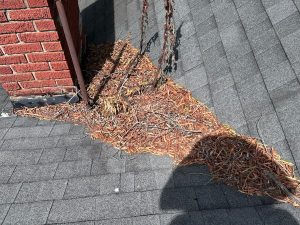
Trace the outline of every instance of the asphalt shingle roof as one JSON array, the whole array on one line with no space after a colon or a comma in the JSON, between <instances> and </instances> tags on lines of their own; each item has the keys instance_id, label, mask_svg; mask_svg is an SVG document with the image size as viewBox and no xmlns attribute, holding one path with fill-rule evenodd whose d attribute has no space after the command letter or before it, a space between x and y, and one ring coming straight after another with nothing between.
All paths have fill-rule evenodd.
<instances>
[{"instance_id":1,"label":"asphalt shingle roof","mask_svg":"<svg viewBox=\"0 0 300 225\"><path fill-rule=\"evenodd\" d=\"M300 224L299 210L265 197L246 196L226 186L212 182L206 166L174 167L170 158L147 154L129 155L101 142L90 139L83 127L64 123L12 116L0 119L0 224L68 224L95 225L222 225L293 225ZM294 162L299 168L300 106L300 87L299 83L300 71L300 0L176 0L176 10L175 19L177 31L177 69L171 74L175 80L192 91L193 95L208 105L224 123L228 123L242 133L261 137L265 143L277 147L284 158ZM88 40L95 42L123 38L130 32L134 44L139 45L139 32L140 0L120 0L108 1L79 0L83 17L83 23L87 25ZM149 23L146 39L149 44L149 54L154 60L158 59L160 51L164 13L162 0L150 0ZM1 88L0 101L0 111L10 112L11 108L7 97Z\"/></svg>"}]
</instances>

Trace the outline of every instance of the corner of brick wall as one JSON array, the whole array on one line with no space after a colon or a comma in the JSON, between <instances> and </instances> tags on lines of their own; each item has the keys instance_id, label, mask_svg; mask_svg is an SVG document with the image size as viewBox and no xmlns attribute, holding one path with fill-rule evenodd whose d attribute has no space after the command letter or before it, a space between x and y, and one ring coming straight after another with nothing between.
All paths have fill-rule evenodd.
<instances>
[{"instance_id":1,"label":"corner of brick wall","mask_svg":"<svg viewBox=\"0 0 300 225\"><path fill-rule=\"evenodd\" d=\"M62 30L57 20L57 16L53 4L54 1L40 0L0 0L0 83L10 96L25 96L51 94L58 94L75 92L73 67L70 58ZM79 50L79 29L76 29L76 23L72 28L72 33L76 38L75 43ZM73 14L67 14L70 20L80 15L74 6ZM77 1L73 0L66 1L77 5Z\"/></svg>"}]
</instances>

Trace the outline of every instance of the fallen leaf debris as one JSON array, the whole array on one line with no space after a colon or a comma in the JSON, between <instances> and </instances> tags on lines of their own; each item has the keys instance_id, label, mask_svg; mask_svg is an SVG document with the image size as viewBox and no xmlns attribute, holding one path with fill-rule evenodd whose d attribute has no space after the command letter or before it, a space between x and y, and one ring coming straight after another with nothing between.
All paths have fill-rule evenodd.
<instances>
[{"instance_id":1,"label":"fallen leaf debris","mask_svg":"<svg viewBox=\"0 0 300 225\"><path fill-rule=\"evenodd\" d=\"M96 104L91 108L87 108L84 103L51 105L38 108L24 108L16 111L17 115L36 117L40 119L65 121L83 125L87 127L92 138L108 142L116 147L129 153L137 153L148 152L159 155L170 155L176 164L184 165L197 164L207 164L215 180L235 187L240 191L249 195L266 195L283 202L288 202L296 206L300 206L299 195L299 179L295 176L293 164L283 160L274 148L265 145L258 139L238 134L230 127L219 122L214 114L204 104L192 97L191 93L168 78L166 83L156 89L151 88L156 77L158 68L153 64L147 55L140 55L139 50L133 47L128 40L120 41L114 43L90 47L85 66L86 77L89 82L88 89L89 96Z\"/></svg>"}]
</instances>

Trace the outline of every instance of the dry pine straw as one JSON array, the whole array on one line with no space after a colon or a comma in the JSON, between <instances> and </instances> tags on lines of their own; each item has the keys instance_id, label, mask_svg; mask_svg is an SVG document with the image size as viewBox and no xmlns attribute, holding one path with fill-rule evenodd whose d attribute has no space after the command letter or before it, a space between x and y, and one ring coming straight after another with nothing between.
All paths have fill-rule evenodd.
<instances>
[{"instance_id":1,"label":"dry pine straw","mask_svg":"<svg viewBox=\"0 0 300 225\"><path fill-rule=\"evenodd\" d=\"M176 163L181 165L200 164L207 164L215 180L237 188L241 192L251 195L267 195L281 201L290 203L299 207L299 181L294 174L294 167L291 163L281 160L274 148L266 146L254 138L237 134L233 129L220 123L212 112L203 104L192 97L190 92L176 84L170 79L156 90L151 89L148 84L154 81L157 69L147 55L139 56L137 50L126 40L104 45L91 46L85 65L87 78L89 79L88 94L98 104L89 110L82 102L75 104L64 104L48 106L37 108L25 108L15 112L19 115L36 117L40 119L65 121L84 125L89 128L91 137L107 142L129 153L137 153L148 152L159 155L170 155Z\"/></svg>"}]
</instances>

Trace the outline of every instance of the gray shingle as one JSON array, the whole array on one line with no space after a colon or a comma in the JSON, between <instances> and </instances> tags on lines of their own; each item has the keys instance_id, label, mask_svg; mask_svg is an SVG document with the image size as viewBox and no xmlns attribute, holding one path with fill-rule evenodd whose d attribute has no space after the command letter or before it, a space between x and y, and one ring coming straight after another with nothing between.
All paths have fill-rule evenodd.
<instances>
[{"instance_id":1,"label":"gray shingle","mask_svg":"<svg viewBox=\"0 0 300 225\"><path fill-rule=\"evenodd\" d=\"M119 26L124 23L124 20L127 20L127 5L125 4L114 4L114 20L115 26Z\"/></svg>"},{"instance_id":2,"label":"gray shingle","mask_svg":"<svg viewBox=\"0 0 300 225\"><path fill-rule=\"evenodd\" d=\"M263 83L257 83L257 84L252 86L252 87L247 88L248 84L242 84L239 90L239 94L241 101L242 106L246 117L248 120L251 119L258 117L262 114L273 112L273 106L271 100L265 87ZM251 82L250 80L249 83Z\"/></svg>"},{"instance_id":3,"label":"gray shingle","mask_svg":"<svg viewBox=\"0 0 300 225\"><path fill-rule=\"evenodd\" d=\"M203 22L212 16L213 16L213 11L212 13L211 7L210 5L202 6L201 5L202 2L206 2L204 1L198 1L196 5L193 7L191 7L191 13L193 17L193 21L195 25L197 25Z\"/></svg>"},{"instance_id":4,"label":"gray shingle","mask_svg":"<svg viewBox=\"0 0 300 225\"><path fill-rule=\"evenodd\" d=\"M294 4L292 0L282 0L282 1L278 3L267 9L268 14L273 24L275 24L281 21L297 11L297 9Z\"/></svg>"},{"instance_id":5,"label":"gray shingle","mask_svg":"<svg viewBox=\"0 0 300 225\"><path fill-rule=\"evenodd\" d=\"M151 164L153 169L168 169L173 168L174 165L173 160L170 156L162 156L152 155L153 154L149 155L150 161Z\"/></svg>"},{"instance_id":6,"label":"gray shingle","mask_svg":"<svg viewBox=\"0 0 300 225\"><path fill-rule=\"evenodd\" d=\"M78 125L75 125L71 126L69 133L74 135L78 134L82 134L86 132L86 128L83 126Z\"/></svg>"},{"instance_id":7,"label":"gray shingle","mask_svg":"<svg viewBox=\"0 0 300 225\"><path fill-rule=\"evenodd\" d=\"M298 223L297 219L294 216L291 212L295 211L289 207L290 206L283 204L285 205L267 206L262 206L257 208L257 211L261 218L262 218L265 225L283 225L288 224L293 225L297 225Z\"/></svg>"},{"instance_id":8,"label":"gray shingle","mask_svg":"<svg viewBox=\"0 0 300 225\"><path fill-rule=\"evenodd\" d=\"M300 121L295 119L299 116L289 119L285 119L287 120L282 119L282 116L281 111L279 117L281 119L281 123L285 134L288 140L291 139L297 139L298 136L299 138L300 133L299 129ZM293 119L295 120L293 124L289 125L288 125L292 120ZM299 113L299 107L298 109L293 113ZM285 117L287 116L286 114ZM286 110L285 112L287 112Z\"/></svg>"},{"instance_id":9,"label":"gray shingle","mask_svg":"<svg viewBox=\"0 0 300 225\"><path fill-rule=\"evenodd\" d=\"M205 64L209 64L213 63L217 61L226 55L224 47L222 42L218 42L218 43L210 48L203 52L203 60Z\"/></svg>"},{"instance_id":10,"label":"gray shingle","mask_svg":"<svg viewBox=\"0 0 300 225\"><path fill-rule=\"evenodd\" d=\"M186 83L185 78L183 75L182 77L178 78L177 77L174 81L181 86L185 88L186 87Z\"/></svg>"},{"instance_id":11,"label":"gray shingle","mask_svg":"<svg viewBox=\"0 0 300 225\"><path fill-rule=\"evenodd\" d=\"M209 5L210 4L210 0L200 0L202 1L196 0L188 0L189 4L190 7L192 8L196 7L198 8L202 8Z\"/></svg>"},{"instance_id":12,"label":"gray shingle","mask_svg":"<svg viewBox=\"0 0 300 225\"><path fill-rule=\"evenodd\" d=\"M146 216L136 217L132 218L132 225L139 225L143 224L152 225L160 225L161 223L160 224L160 219L158 215L148 215L150 216Z\"/></svg>"},{"instance_id":13,"label":"gray shingle","mask_svg":"<svg viewBox=\"0 0 300 225\"><path fill-rule=\"evenodd\" d=\"M211 62L211 64L209 64L205 63L205 66L208 77L210 82L212 82L222 77L228 75L226 74L230 73L230 68L226 57L225 56L216 62Z\"/></svg>"},{"instance_id":14,"label":"gray shingle","mask_svg":"<svg viewBox=\"0 0 300 225\"><path fill-rule=\"evenodd\" d=\"M145 170L149 170L152 168L150 160L150 158L149 154L138 154L140 155L135 155L130 158L127 158L126 161L126 171L129 172L141 171Z\"/></svg>"},{"instance_id":15,"label":"gray shingle","mask_svg":"<svg viewBox=\"0 0 300 225\"><path fill-rule=\"evenodd\" d=\"M86 197L90 196L99 195L100 194L101 182L101 177L83 177L81 178L74 178L69 180L68 183L64 196L64 199L82 197Z\"/></svg>"},{"instance_id":16,"label":"gray shingle","mask_svg":"<svg viewBox=\"0 0 300 225\"><path fill-rule=\"evenodd\" d=\"M10 207L10 204L2 204L4 205L0 205L0 223L2 224L3 221Z\"/></svg>"},{"instance_id":17,"label":"gray shingle","mask_svg":"<svg viewBox=\"0 0 300 225\"><path fill-rule=\"evenodd\" d=\"M216 115L218 116L219 120L225 123L229 124L233 127L239 127L246 124L246 122L241 105L237 93L233 86L229 88L224 90L213 95L213 99L215 108Z\"/></svg>"},{"instance_id":18,"label":"gray shingle","mask_svg":"<svg viewBox=\"0 0 300 225\"><path fill-rule=\"evenodd\" d=\"M40 157L39 163L43 164L46 163L52 163L59 162L63 161L65 155L66 149L67 148L47 148L49 149L44 149L42 153L41 158Z\"/></svg>"},{"instance_id":19,"label":"gray shingle","mask_svg":"<svg viewBox=\"0 0 300 225\"><path fill-rule=\"evenodd\" d=\"M139 37L140 35L140 28L139 30L140 23L141 22L137 21L136 22L132 24L128 24L128 33L131 33L133 37ZM138 47L139 42L136 46L135 43L136 42L132 41L133 44L137 49Z\"/></svg>"},{"instance_id":20,"label":"gray shingle","mask_svg":"<svg viewBox=\"0 0 300 225\"><path fill-rule=\"evenodd\" d=\"M177 10L174 11L175 17L179 18L183 18L188 14L190 13L190 9L188 3L188 1L186 0L178 0L176 4L177 4Z\"/></svg>"},{"instance_id":21,"label":"gray shingle","mask_svg":"<svg viewBox=\"0 0 300 225\"><path fill-rule=\"evenodd\" d=\"M180 213L176 214L164 214L160 215L160 218L161 224L166 224L164 225L170 224L179 225L181 224L190 225L190 218L188 214Z\"/></svg>"},{"instance_id":22,"label":"gray shingle","mask_svg":"<svg viewBox=\"0 0 300 225\"><path fill-rule=\"evenodd\" d=\"M246 124L244 125L243 125L239 127L238 127L235 129L237 133L244 135L246 135L250 136L250 132L247 124Z\"/></svg>"},{"instance_id":23,"label":"gray shingle","mask_svg":"<svg viewBox=\"0 0 300 225\"><path fill-rule=\"evenodd\" d=\"M271 145L275 148L282 158L282 159L292 163L294 164L295 163L294 160L291 150L288 145L287 141L285 140L272 144L274 145Z\"/></svg>"},{"instance_id":24,"label":"gray shingle","mask_svg":"<svg viewBox=\"0 0 300 225\"><path fill-rule=\"evenodd\" d=\"M25 127L36 126L39 121L38 119L30 117L20 117L18 116L15 121L13 125L15 127Z\"/></svg>"},{"instance_id":25,"label":"gray shingle","mask_svg":"<svg viewBox=\"0 0 300 225\"><path fill-rule=\"evenodd\" d=\"M136 172L135 175L135 191L144 191L157 189L156 184L156 180L155 175L153 171L143 171L139 172Z\"/></svg>"},{"instance_id":26,"label":"gray shingle","mask_svg":"<svg viewBox=\"0 0 300 225\"><path fill-rule=\"evenodd\" d=\"M294 0L294 2L296 6L298 9L299 11L300 9L300 1L298 0Z\"/></svg>"},{"instance_id":27,"label":"gray shingle","mask_svg":"<svg viewBox=\"0 0 300 225\"><path fill-rule=\"evenodd\" d=\"M0 140L6 135L9 129L7 128L4 128L0 129Z\"/></svg>"},{"instance_id":28,"label":"gray shingle","mask_svg":"<svg viewBox=\"0 0 300 225\"><path fill-rule=\"evenodd\" d=\"M195 225L199 224L199 222L200 220L203 225L207 225L210 224L209 221L214 221L215 217L213 220L205 221L204 220L202 214L202 212L205 212L205 210L197 212L189 212L190 219L190 223L191 225ZM209 212L213 211L212 212L216 210L211 211L213 210L208 210Z\"/></svg>"},{"instance_id":29,"label":"gray shingle","mask_svg":"<svg viewBox=\"0 0 300 225\"><path fill-rule=\"evenodd\" d=\"M196 195L199 208L201 209L199 210L207 209L226 208L228 208L228 203L224 194L222 190L221 186L217 185L205 185L207 186L203 186L195 188Z\"/></svg>"},{"instance_id":30,"label":"gray shingle","mask_svg":"<svg viewBox=\"0 0 300 225\"><path fill-rule=\"evenodd\" d=\"M121 173L120 182L120 192L133 192L134 190L134 173Z\"/></svg>"},{"instance_id":31,"label":"gray shingle","mask_svg":"<svg viewBox=\"0 0 300 225\"><path fill-rule=\"evenodd\" d=\"M233 24L239 20L239 17L236 9L234 5L233 4L229 4L228 7L225 8L221 10L214 12L215 18L218 25L219 30L222 30L228 27Z\"/></svg>"},{"instance_id":32,"label":"gray shingle","mask_svg":"<svg viewBox=\"0 0 300 225\"><path fill-rule=\"evenodd\" d=\"M107 143L101 145L102 150L101 153L101 159L105 159L113 157L115 157L119 151L120 150L116 148L109 144L105 144Z\"/></svg>"},{"instance_id":33,"label":"gray shingle","mask_svg":"<svg viewBox=\"0 0 300 225\"><path fill-rule=\"evenodd\" d=\"M242 6L248 2L248 0L233 0L237 8L238 8Z\"/></svg>"},{"instance_id":34,"label":"gray shingle","mask_svg":"<svg viewBox=\"0 0 300 225\"><path fill-rule=\"evenodd\" d=\"M42 153L42 149L38 149L40 150L36 150L16 151L0 151L0 165L25 165L36 164L38 161Z\"/></svg>"},{"instance_id":35,"label":"gray shingle","mask_svg":"<svg viewBox=\"0 0 300 225\"><path fill-rule=\"evenodd\" d=\"M15 166L0 166L0 183L7 183L15 168Z\"/></svg>"},{"instance_id":36,"label":"gray shingle","mask_svg":"<svg viewBox=\"0 0 300 225\"><path fill-rule=\"evenodd\" d=\"M260 138L264 141L265 144L270 145L271 145L280 141L283 141L285 138L285 136L282 129L276 114L274 113L264 115L260 117L248 122L250 129L251 136L254 136ZM260 132L259 133L261 137L259 137L258 132ZM258 128L259 131L257 131Z\"/></svg>"},{"instance_id":37,"label":"gray shingle","mask_svg":"<svg viewBox=\"0 0 300 225\"><path fill-rule=\"evenodd\" d=\"M295 79L296 79L296 77L292 68L289 62L287 61L285 61L277 65L262 72L268 91L270 92L275 89L276 89L285 84Z\"/></svg>"},{"instance_id":38,"label":"gray shingle","mask_svg":"<svg viewBox=\"0 0 300 225\"><path fill-rule=\"evenodd\" d=\"M297 168L299 168L300 164L299 148L300 146L299 139L298 141L299 133L297 137L287 137L287 140L292 153L293 153L293 154Z\"/></svg>"},{"instance_id":39,"label":"gray shingle","mask_svg":"<svg viewBox=\"0 0 300 225\"><path fill-rule=\"evenodd\" d=\"M141 208L140 209L141 201L141 194L136 192L132 193L127 193L111 195L106 195L100 196L96 198L96 215L97 219L119 218L124 217L130 217L139 216Z\"/></svg>"},{"instance_id":40,"label":"gray shingle","mask_svg":"<svg viewBox=\"0 0 300 225\"><path fill-rule=\"evenodd\" d=\"M274 25L274 27L277 33L280 38L283 38L288 35L300 29L300 15L298 11L294 13L281 21Z\"/></svg>"},{"instance_id":41,"label":"gray shingle","mask_svg":"<svg viewBox=\"0 0 300 225\"><path fill-rule=\"evenodd\" d=\"M209 85L204 85L206 86L203 86L197 89L192 92L193 97L194 97L200 101L208 106L212 106L213 105L210 91Z\"/></svg>"},{"instance_id":42,"label":"gray shingle","mask_svg":"<svg viewBox=\"0 0 300 225\"><path fill-rule=\"evenodd\" d=\"M48 219L48 223L60 223L73 222L80 221L93 220L95 219L96 199L94 198L77 198L79 199L63 200L57 200L53 203Z\"/></svg>"},{"instance_id":43,"label":"gray shingle","mask_svg":"<svg viewBox=\"0 0 300 225\"><path fill-rule=\"evenodd\" d=\"M101 146L96 145L92 145L90 146L76 146L68 147L64 158L65 161L84 160L100 159L101 150Z\"/></svg>"},{"instance_id":44,"label":"gray shingle","mask_svg":"<svg viewBox=\"0 0 300 225\"><path fill-rule=\"evenodd\" d=\"M154 193L160 194L159 193L158 191L144 191L146 192L141 192L141 215L154 215L156 211L157 212L160 210L157 210L156 204L159 204L159 197L157 197Z\"/></svg>"},{"instance_id":45,"label":"gray shingle","mask_svg":"<svg viewBox=\"0 0 300 225\"><path fill-rule=\"evenodd\" d=\"M241 19L241 20L246 31L248 31L253 28L258 24L262 23L264 21L268 18L268 16L266 12L262 12L262 13L248 17L243 18L242 16Z\"/></svg>"},{"instance_id":46,"label":"gray shingle","mask_svg":"<svg viewBox=\"0 0 300 225\"><path fill-rule=\"evenodd\" d=\"M203 51L204 51L210 48L215 45L219 42L221 41L219 31L218 33L218 29L214 29L208 32L204 35L200 37L198 37L198 40L200 45L200 49Z\"/></svg>"},{"instance_id":47,"label":"gray shingle","mask_svg":"<svg viewBox=\"0 0 300 225\"><path fill-rule=\"evenodd\" d=\"M185 79L187 84L187 88L191 91L193 91L200 87L201 87L208 84L208 82L206 72L204 66L201 65L194 68L185 73Z\"/></svg>"},{"instance_id":48,"label":"gray shingle","mask_svg":"<svg viewBox=\"0 0 300 225\"><path fill-rule=\"evenodd\" d=\"M156 187L159 189L172 188L174 187L174 182L172 172L174 172L170 169L164 169L160 170L156 170L154 171L156 183Z\"/></svg>"},{"instance_id":49,"label":"gray shingle","mask_svg":"<svg viewBox=\"0 0 300 225\"><path fill-rule=\"evenodd\" d=\"M215 1L211 1L211 6L214 12L221 10L223 10L227 7L233 4L233 2L229 0L213 0Z\"/></svg>"},{"instance_id":50,"label":"gray shingle","mask_svg":"<svg viewBox=\"0 0 300 225\"><path fill-rule=\"evenodd\" d=\"M298 104L292 105L288 107L284 108L277 109L277 113L284 131L287 137L295 137L300 134L299 129L300 122L299 109L299 104L300 106L299 102Z\"/></svg>"},{"instance_id":51,"label":"gray shingle","mask_svg":"<svg viewBox=\"0 0 300 225\"><path fill-rule=\"evenodd\" d=\"M132 1L127 4L127 14L128 22L129 24L133 24L136 23L139 17L138 14L139 16L140 10L139 5L139 1Z\"/></svg>"},{"instance_id":52,"label":"gray shingle","mask_svg":"<svg viewBox=\"0 0 300 225\"><path fill-rule=\"evenodd\" d=\"M271 29L267 31L266 31L262 34L256 38L251 40L251 45L255 54L259 54L276 45L280 43L278 38L274 30L275 29Z\"/></svg>"},{"instance_id":53,"label":"gray shingle","mask_svg":"<svg viewBox=\"0 0 300 225\"><path fill-rule=\"evenodd\" d=\"M140 214L143 215L153 215L160 211L155 209L157 209L157 204L159 204L159 197L156 195L154 194L161 194L157 191L147 191L145 192L140 192L141 194Z\"/></svg>"},{"instance_id":54,"label":"gray shingle","mask_svg":"<svg viewBox=\"0 0 300 225\"><path fill-rule=\"evenodd\" d=\"M232 63L236 62L238 60L244 56L245 55L252 51L252 50L248 41L244 41L244 42L239 43L230 49L226 50L227 57L229 62Z\"/></svg>"},{"instance_id":55,"label":"gray shingle","mask_svg":"<svg viewBox=\"0 0 300 225\"><path fill-rule=\"evenodd\" d=\"M241 225L239 224L247 225L251 225L255 224L257 225L261 225L265 224L261 221L260 217L254 208L238 208L236 209L231 209L228 211L229 219L232 225Z\"/></svg>"},{"instance_id":56,"label":"gray shingle","mask_svg":"<svg viewBox=\"0 0 300 225\"><path fill-rule=\"evenodd\" d=\"M270 67L272 67L286 60L287 60L285 53L283 49L279 43L278 45L276 45L262 53L257 56L256 59L261 71L265 70Z\"/></svg>"},{"instance_id":57,"label":"gray shingle","mask_svg":"<svg viewBox=\"0 0 300 225\"><path fill-rule=\"evenodd\" d=\"M152 194L152 198L154 205L154 212L159 213L173 213L185 211L194 211L198 210L198 205L196 201L195 200L196 197L195 192L192 188L178 188L174 189L166 189L161 192L159 191L153 191Z\"/></svg>"},{"instance_id":58,"label":"gray shingle","mask_svg":"<svg viewBox=\"0 0 300 225\"><path fill-rule=\"evenodd\" d=\"M68 134L70 130L71 126L71 124L57 124L56 126L55 124L50 134L50 136L63 135Z\"/></svg>"},{"instance_id":59,"label":"gray shingle","mask_svg":"<svg viewBox=\"0 0 300 225\"><path fill-rule=\"evenodd\" d=\"M226 76L222 77L211 83L210 84L210 88L212 92L212 93L216 93L226 89L234 85L234 81L231 73L227 74Z\"/></svg>"},{"instance_id":60,"label":"gray shingle","mask_svg":"<svg viewBox=\"0 0 300 225\"><path fill-rule=\"evenodd\" d=\"M15 198L18 193L19 190L21 186L21 183L17 183L19 184L4 184L0 185L0 204L13 203Z\"/></svg>"},{"instance_id":61,"label":"gray shingle","mask_svg":"<svg viewBox=\"0 0 300 225\"><path fill-rule=\"evenodd\" d=\"M222 224L223 225L231 225L229 220L228 219L228 214L227 210L223 209L215 209L213 210L204 210L200 212L191 213L191 217L195 225L199 223L199 220L200 218L204 225L218 225Z\"/></svg>"},{"instance_id":62,"label":"gray shingle","mask_svg":"<svg viewBox=\"0 0 300 225\"><path fill-rule=\"evenodd\" d=\"M297 31L281 39L282 43L282 44L287 55L292 64L300 60L300 52L299 54L300 46L300 30Z\"/></svg>"},{"instance_id":63,"label":"gray shingle","mask_svg":"<svg viewBox=\"0 0 300 225\"><path fill-rule=\"evenodd\" d=\"M52 127L50 126L37 126L35 127L14 127L9 129L4 138L7 139L15 139L22 138L39 137L47 137L50 133L52 129Z\"/></svg>"},{"instance_id":64,"label":"gray shingle","mask_svg":"<svg viewBox=\"0 0 300 225\"><path fill-rule=\"evenodd\" d=\"M69 135L71 136L67 136L61 137L57 144L57 147L74 146L83 145L89 145L91 142L90 138L86 135Z\"/></svg>"},{"instance_id":65,"label":"gray shingle","mask_svg":"<svg viewBox=\"0 0 300 225\"><path fill-rule=\"evenodd\" d=\"M281 2L283 0L262 0L262 2L265 8L267 9Z\"/></svg>"},{"instance_id":66,"label":"gray shingle","mask_svg":"<svg viewBox=\"0 0 300 225\"><path fill-rule=\"evenodd\" d=\"M246 19L255 17L255 16L259 15L265 11L264 7L261 1L253 0L249 0L247 3L242 5L238 10L239 14L241 18L241 20L245 21Z\"/></svg>"},{"instance_id":67,"label":"gray shingle","mask_svg":"<svg viewBox=\"0 0 300 225\"><path fill-rule=\"evenodd\" d=\"M231 63L231 66L233 77L236 83L238 83L242 81L242 80L249 79L249 77L253 77L255 75L259 73L259 69L256 62L255 58L252 52L249 52L249 53L240 58L239 60L233 63Z\"/></svg>"},{"instance_id":68,"label":"gray shingle","mask_svg":"<svg viewBox=\"0 0 300 225\"><path fill-rule=\"evenodd\" d=\"M0 128L10 128L13 124L15 121L17 117L13 116L12 117L4 118L0 118Z\"/></svg>"},{"instance_id":69,"label":"gray shingle","mask_svg":"<svg viewBox=\"0 0 300 225\"><path fill-rule=\"evenodd\" d=\"M145 191L150 190L167 188L174 187L174 185L172 175L172 170L162 170L146 171L136 172L135 175L134 181L135 187L135 191Z\"/></svg>"},{"instance_id":70,"label":"gray shingle","mask_svg":"<svg viewBox=\"0 0 300 225\"><path fill-rule=\"evenodd\" d=\"M55 178L69 178L83 176L90 175L91 165L92 162L90 161L72 161L68 162L63 162L59 163L57 170L55 174Z\"/></svg>"},{"instance_id":71,"label":"gray shingle","mask_svg":"<svg viewBox=\"0 0 300 225\"><path fill-rule=\"evenodd\" d=\"M174 172L173 176L175 187L183 187L196 186L200 186L208 184L211 180L212 178L210 173L207 167L205 166L191 166L187 167L178 167Z\"/></svg>"},{"instance_id":72,"label":"gray shingle","mask_svg":"<svg viewBox=\"0 0 300 225\"><path fill-rule=\"evenodd\" d=\"M132 218L122 218L120 219L110 219L98 221L95 222L95 225L132 225Z\"/></svg>"},{"instance_id":73,"label":"gray shingle","mask_svg":"<svg viewBox=\"0 0 300 225\"><path fill-rule=\"evenodd\" d=\"M116 188L120 188L121 183L120 182L120 174L110 174L108 175L102 175L101 177L100 194L109 194L114 193Z\"/></svg>"},{"instance_id":74,"label":"gray shingle","mask_svg":"<svg viewBox=\"0 0 300 225\"><path fill-rule=\"evenodd\" d=\"M247 30L247 35L250 41L257 38L261 35L262 35L267 31L273 28L273 26L271 22L267 16L263 21L257 24L249 30Z\"/></svg>"},{"instance_id":75,"label":"gray shingle","mask_svg":"<svg viewBox=\"0 0 300 225\"><path fill-rule=\"evenodd\" d=\"M196 26L197 35L200 37L206 34L212 30L217 28L217 26L216 21L214 16L209 17L208 19Z\"/></svg>"},{"instance_id":76,"label":"gray shingle","mask_svg":"<svg viewBox=\"0 0 300 225\"><path fill-rule=\"evenodd\" d=\"M31 202L49 200L62 199L67 183L67 180L53 180L49 181L36 182L28 183L24 183L21 188L15 201L16 203Z\"/></svg>"},{"instance_id":77,"label":"gray shingle","mask_svg":"<svg viewBox=\"0 0 300 225\"><path fill-rule=\"evenodd\" d=\"M295 72L297 77L298 77L299 80L300 78L300 62L299 61L294 63L293 62L292 66L294 70L294 72Z\"/></svg>"},{"instance_id":78,"label":"gray shingle","mask_svg":"<svg viewBox=\"0 0 300 225\"><path fill-rule=\"evenodd\" d=\"M181 56L182 60L182 66L184 71L187 71L201 64L202 62L202 57L199 46L198 46L194 48L193 47L192 51L186 53Z\"/></svg>"},{"instance_id":79,"label":"gray shingle","mask_svg":"<svg viewBox=\"0 0 300 225\"><path fill-rule=\"evenodd\" d=\"M97 221L89 221L85 222L80 222L70 223L72 224L68 223L60 224L58 225L95 225L95 222Z\"/></svg>"},{"instance_id":80,"label":"gray shingle","mask_svg":"<svg viewBox=\"0 0 300 225\"><path fill-rule=\"evenodd\" d=\"M262 203L259 198L260 197L254 196L249 196L238 191L235 188L223 185L222 184L222 189L231 208L241 208L253 206L261 205Z\"/></svg>"},{"instance_id":81,"label":"gray shingle","mask_svg":"<svg viewBox=\"0 0 300 225\"><path fill-rule=\"evenodd\" d=\"M270 92L271 97L274 103L277 112L281 109L294 106L299 107L299 101L298 101L300 97L300 86L297 80L291 80L293 81L287 83L276 89ZM299 109L295 111L296 113Z\"/></svg>"},{"instance_id":82,"label":"gray shingle","mask_svg":"<svg viewBox=\"0 0 300 225\"><path fill-rule=\"evenodd\" d=\"M57 137L48 137L46 138L25 138L15 139L5 140L2 146L1 145L1 150L17 150L32 149L51 148L57 144L59 138Z\"/></svg>"},{"instance_id":83,"label":"gray shingle","mask_svg":"<svg viewBox=\"0 0 300 225\"><path fill-rule=\"evenodd\" d=\"M52 179L55 173L56 167L57 169L57 165L55 162L54 164L36 165L17 166L12 176L9 181L10 182L12 183L17 182L35 181L46 180Z\"/></svg>"},{"instance_id":84,"label":"gray shingle","mask_svg":"<svg viewBox=\"0 0 300 225\"><path fill-rule=\"evenodd\" d=\"M223 43L226 50L230 50L232 48L247 40L247 38L243 27L241 23L241 21L239 21L237 22L225 29L220 32L220 33L222 40Z\"/></svg>"},{"instance_id":85,"label":"gray shingle","mask_svg":"<svg viewBox=\"0 0 300 225\"><path fill-rule=\"evenodd\" d=\"M13 204L10 209L3 223L4 224L6 225L11 224L21 224L28 225L33 224L31 225L38 224L45 224L47 219L48 214L50 210L52 202L50 201L46 201L42 202L29 203L21 204Z\"/></svg>"},{"instance_id":86,"label":"gray shingle","mask_svg":"<svg viewBox=\"0 0 300 225\"><path fill-rule=\"evenodd\" d=\"M126 160L121 158L120 159L114 158L110 158L108 159L98 160L94 160L92 164L92 168L91 173L92 175L96 175L112 173L124 173L125 171L125 164Z\"/></svg>"},{"instance_id":87,"label":"gray shingle","mask_svg":"<svg viewBox=\"0 0 300 225\"><path fill-rule=\"evenodd\" d=\"M37 125L40 126L53 126L56 122L57 121L45 120L38 120L38 121Z\"/></svg>"}]
</instances>

